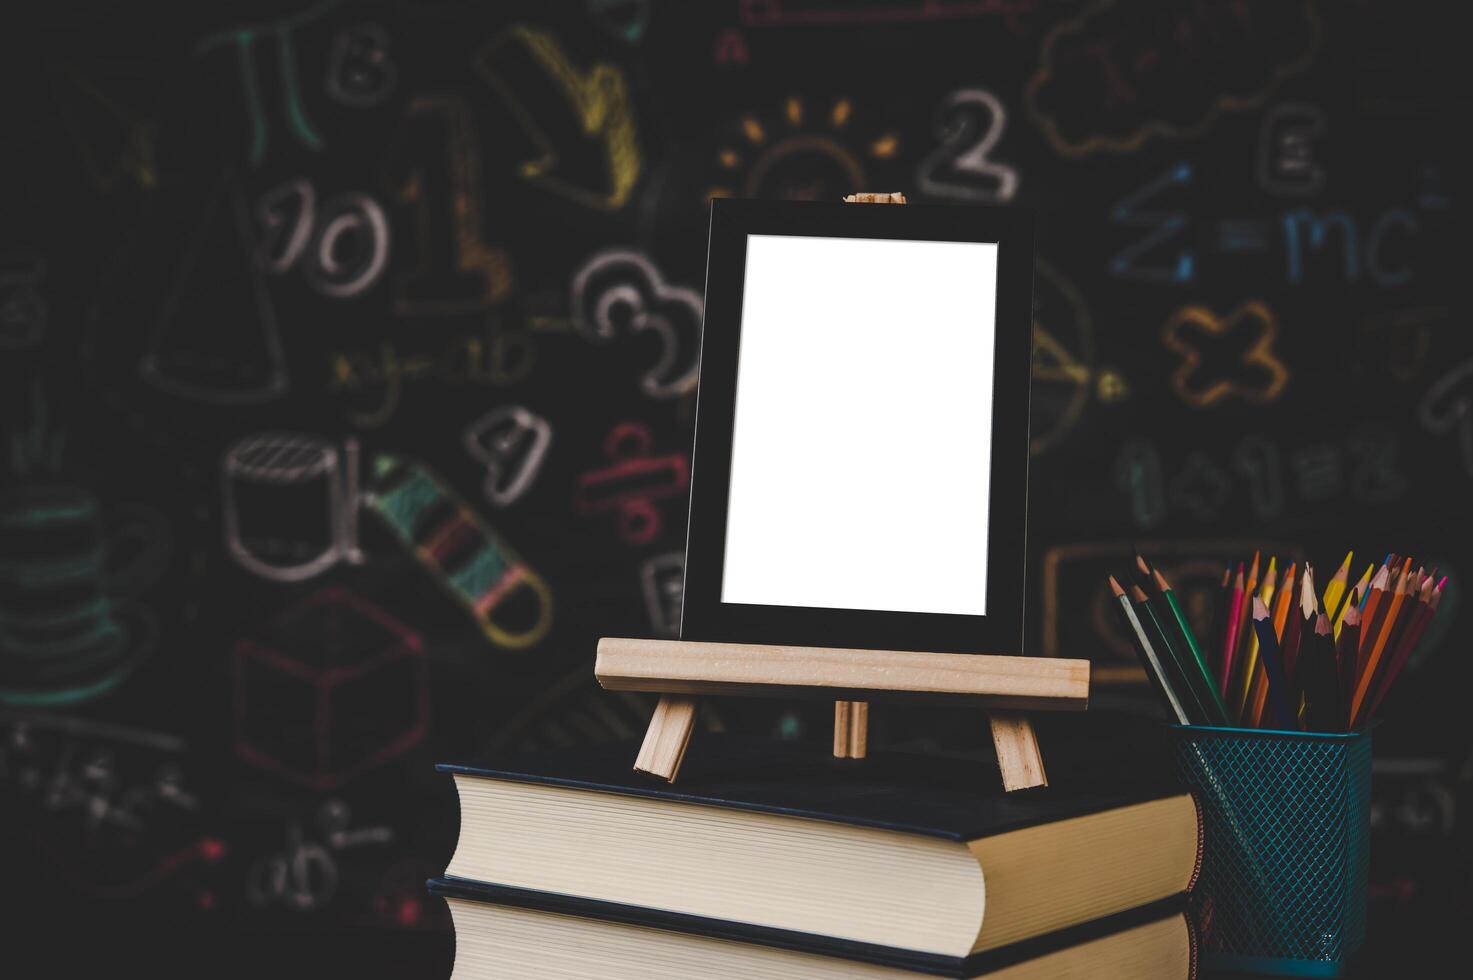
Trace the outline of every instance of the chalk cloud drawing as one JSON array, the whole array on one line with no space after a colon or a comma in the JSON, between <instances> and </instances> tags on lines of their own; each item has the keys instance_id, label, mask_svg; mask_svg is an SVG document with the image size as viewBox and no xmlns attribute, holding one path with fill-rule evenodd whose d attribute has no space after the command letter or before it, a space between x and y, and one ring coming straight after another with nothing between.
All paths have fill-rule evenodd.
<instances>
[{"instance_id":1,"label":"chalk cloud drawing","mask_svg":"<svg viewBox=\"0 0 1473 980\"><path fill-rule=\"evenodd\" d=\"M1100 0L1051 30L1041 45L1039 64L1025 90L1025 108L1056 152L1067 157L1101 152L1130 153L1154 139L1184 139L1204 133L1222 114L1260 106L1284 80L1307 70L1318 50L1322 27L1313 0L1243 0L1228 4L1129 3Z\"/></svg>"}]
</instances>

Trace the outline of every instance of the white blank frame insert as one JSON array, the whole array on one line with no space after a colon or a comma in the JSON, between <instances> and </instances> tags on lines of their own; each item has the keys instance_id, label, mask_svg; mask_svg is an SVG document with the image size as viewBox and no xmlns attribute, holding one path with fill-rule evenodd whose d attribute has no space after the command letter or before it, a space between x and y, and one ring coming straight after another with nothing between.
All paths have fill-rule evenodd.
<instances>
[{"instance_id":1,"label":"white blank frame insert","mask_svg":"<svg viewBox=\"0 0 1473 980\"><path fill-rule=\"evenodd\" d=\"M721 601L725 603L983 616L987 612L988 543L998 258L997 243L755 234L747 236Z\"/></svg>"}]
</instances>

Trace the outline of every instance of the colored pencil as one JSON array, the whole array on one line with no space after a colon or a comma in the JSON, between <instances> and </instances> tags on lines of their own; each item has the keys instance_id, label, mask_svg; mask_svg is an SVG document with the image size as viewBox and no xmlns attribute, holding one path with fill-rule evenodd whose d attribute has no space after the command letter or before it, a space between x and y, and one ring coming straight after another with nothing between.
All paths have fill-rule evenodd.
<instances>
[{"instance_id":1,"label":"colored pencil","mask_svg":"<svg viewBox=\"0 0 1473 980\"><path fill-rule=\"evenodd\" d=\"M1351 592L1358 610L1369 589L1369 583L1376 567L1374 563L1369 565ZM1348 600L1341 607L1338 613L1335 617L1334 628L1337 638L1343 622L1352 600Z\"/></svg>"},{"instance_id":2,"label":"colored pencil","mask_svg":"<svg viewBox=\"0 0 1473 980\"><path fill-rule=\"evenodd\" d=\"M1342 709L1347 719L1347 725L1350 724L1349 714L1350 704L1357 679L1356 670L1360 629L1360 610L1358 605L1359 595L1353 590L1346 603L1351 607L1345 614L1340 631L1336 637L1336 648L1337 670L1343 702Z\"/></svg>"},{"instance_id":3,"label":"colored pencil","mask_svg":"<svg viewBox=\"0 0 1473 980\"><path fill-rule=\"evenodd\" d=\"M1276 599L1273 609L1273 622L1276 637L1283 641L1285 627L1293 599L1296 579L1297 563L1291 563L1276 589ZM1246 721L1257 728L1261 722L1267 694L1267 676L1260 663L1249 704L1245 707Z\"/></svg>"},{"instance_id":4,"label":"colored pencil","mask_svg":"<svg viewBox=\"0 0 1473 980\"><path fill-rule=\"evenodd\" d=\"M1281 662L1286 678L1292 678L1294 667L1303 640L1302 633L1303 622L1302 607L1302 596L1306 581L1312 582L1312 572L1310 564L1306 562L1298 580L1292 587L1291 602L1285 625L1284 633L1280 640L1281 652Z\"/></svg>"},{"instance_id":5,"label":"colored pencil","mask_svg":"<svg viewBox=\"0 0 1473 980\"><path fill-rule=\"evenodd\" d=\"M1352 725L1360 716L1362 704L1369 693L1381 664L1383 655L1401 610L1405 604L1408 586L1409 567L1404 568L1390 595L1382 600L1383 612L1378 608L1378 623L1374 624L1375 637L1365 658L1365 665L1359 675L1350 710ZM1367 645L1363 634L1362 650L1366 649Z\"/></svg>"},{"instance_id":6,"label":"colored pencil","mask_svg":"<svg viewBox=\"0 0 1473 980\"><path fill-rule=\"evenodd\" d=\"M1358 652L1357 671L1357 678L1364 672L1365 662L1379 626L1378 615L1382 610L1390 574L1388 565L1383 565L1372 578L1370 585L1370 593L1362 607L1360 648Z\"/></svg>"},{"instance_id":7,"label":"colored pencil","mask_svg":"<svg viewBox=\"0 0 1473 980\"><path fill-rule=\"evenodd\" d=\"M1298 657L1301 650L1310 646L1315 627L1315 618L1319 610L1311 565L1307 561L1299 592L1297 610L1291 610L1291 617L1297 616L1299 620L1299 644L1294 648L1284 650L1284 669L1290 685L1292 703L1297 707L1298 700L1304 689L1304 684L1298 669Z\"/></svg>"},{"instance_id":8,"label":"colored pencil","mask_svg":"<svg viewBox=\"0 0 1473 980\"><path fill-rule=\"evenodd\" d=\"M1246 650L1253 633L1250 623L1253 599L1257 593L1260 579L1260 563L1261 553L1256 551L1247 577L1245 581L1244 604L1240 612L1239 630L1235 645L1234 658L1234 669L1240 669L1242 660L1246 654ZM1229 682L1233 679L1230 675Z\"/></svg>"},{"instance_id":9,"label":"colored pencil","mask_svg":"<svg viewBox=\"0 0 1473 980\"><path fill-rule=\"evenodd\" d=\"M1307 729L1317 731L1343 731L1347 724L1337 671L1332 628L1328 615L1318 611L1312 633L1313 640L1302 659L1301 673L1306 675L1305 688L1307 701L1305 715Z\"/></svg>"},{"instance_id":10,"label":"colored pencil","mask_svg":"<svg viewBox=\"0 0 1473 980\"><path fill-rule=\"evenodd\" d=\"M1260 598L1254 597L1252 620L1254 629L1260 640L1260 659L1264 666L1268 681L1267 701L1271 724L1280 729L1293 729L1298 727L1294 717L1290 712L1286 677L1283 672L1278 641L1274 634L1269 610Z\"/></svg>"},{"instance_id":11,"label":"colored pencil","mask_svg":"<svg viewBox=\"0 0 1473 980\"><path fill-rule=\"evenodd\" d=\"M1424 603L1419 600L1415 621L1401 640L1380 684L1364 714L1364 720L1369 721L1375 714L1434 615L1440 603L1443 586L1447 580L1445 576L1432 590ZM1431 584L1430 576L1426 581Z\"/></svg>"},{"instance_id":12,"label":"colored pencil","mask_svg":"<svg viewBox=\"0 0 1473 980\"><path fill-rule=\"evenodd\" d=\"M1232 681L1232 695L1227 700L1235 719L1241 717L1258 668L1258 658L1259 646L1256 634L1250 633L1244 654L1235 671L1236 676ZM1276 584L1277 573L1276 556L1272 556L1259 590L1259 596L1270 609Z\"/></svg>"},{"instance_id":13,"label":"colored pencil","mask_svg":"<svg viewBox=\"0 0 1473 980\"><path fill-rule=\"evenodd\" d=\"M1353 558L1353 551L1347 553L1342 563L1325 587L1323 598L1323 605L1328 615L1333 617L1340 607L1341 601L1346 593L1350 564Z\"/></svg>"},{"instance_id":14,"label":"colored pencil","mask_svg":"<svg viewBox=\"0 0 1473 980\"><path fill-rule=\"evenodd\" d=\"M1220 693L1228 691L1233 659L1233 653L1239 628L1240 616L1244 601L1244 581L1243 566L1240 561L1233 584L1233 588L1225 630L1222 656L1219 665L1219 687Z\"/></svg>"},{"instance_id":15,"label":"colored pencil","mask_svg":"<svg viewBox=\"0 0 1473 980\"><path fill-rule=\"evenodd\" d=\"M1201 648L1191 628L1186 615L1169 582L1159 569L1153 569L1153 579L1159 591L1169 608L1184 644L1183 659L1190 658L1190 662L1181 665L1199 694L1199 698L1207 709L1214 725L1231 725L1233 721L1213 682Z\"/></svg>"},{"instance_id":16,"label":"colored pencil","mask_svg":"<svg viewBox=\"0 0 1473 980\"><path fill-rule=\"evenodd\" d=\"M1150 681L1158 694L1168 706L1177 723L1184 725L1191 724L1191 720L1176 693L1155 649L1150 642L1129 597L1114 576L1110 576L1109 581L1112 591L1120 606L1128 631L1134 636L1136 651Z\"/></svg>"},{"instance_id":17,"label":"colored pencil","mask_svg":"<svg viewBox=\"0 0 1473 980\"><path fill-rule=\"evenodd\" d=\"M1166 629L1144 590L1135 584L1130 590L1135 610L1158 657L1192 724L1212 724L1213 716L1210 709L1202 702L1184 667L1183 656L1191 656L1183 651L1179 652L1173 647Z\"/></svg>"}]
</instances>

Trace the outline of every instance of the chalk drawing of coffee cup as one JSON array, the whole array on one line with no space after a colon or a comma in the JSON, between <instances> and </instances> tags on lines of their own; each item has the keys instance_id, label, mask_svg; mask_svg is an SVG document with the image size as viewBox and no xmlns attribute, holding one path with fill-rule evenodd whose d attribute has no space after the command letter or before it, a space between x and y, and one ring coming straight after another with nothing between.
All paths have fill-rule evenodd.
<instances>
[{"instance_id":1,"label":"chalk drawing of coffee cup","mask_svg":"<svg viewBox=\"0 0 1473 980\"><path fill-rule=\"evenodd\" d=\"M157 635L150 612L133 601L158 580L170 560L171 538L166 521L156 511L134 504L103 510L94 494L83 487L57 485L21 487L0 491L0 704L35 707L78 704L110 691L130 675L152 650Z\"/></svg>"},{"instance_id":2,"label":"chalk drawing of coffee cup","mask_svg":"<svg viewBox=\"0 0 1473 980\"><path fill-rule=\"evenodd\" d=\"M342 452L332 443L306 434L259 434L242 439L227 450L222 465L224 525L227 551L240 566L266 579L279 582L297 582L316 576L341 561L362 562L357 543L357 516L360 499L357 487L358 453L356 442L350 439Z\"/></svg>"}]
</instances>

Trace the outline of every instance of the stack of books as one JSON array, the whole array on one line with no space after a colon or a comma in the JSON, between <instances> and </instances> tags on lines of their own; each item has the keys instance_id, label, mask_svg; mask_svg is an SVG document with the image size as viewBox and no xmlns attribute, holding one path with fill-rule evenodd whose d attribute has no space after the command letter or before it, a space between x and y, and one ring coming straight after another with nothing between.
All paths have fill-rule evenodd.
<instances>
[{"instance_id":1,"label":"stack of books","mask_svg":"<svg viewBox=\"0 0 1473 980\"><path fill-rule=\"evenodd\" d=\"M1168 767L1111 739L1108 755L1063 762L1050 755L1051 786L1005 795L985 761L880 752L865 760L834 760L820 747L704 737L674 786L632 772L633 746L622 745L490 766L441 766L457 783L462 815L459 842L444 876L429 883L449 904L456 932L455 980L528 977L672 980L700 977L791 978L1001 977L1182 978L1195 976L1195 942L1182 898L1197 874L1201 848L1199 815L1193 800L1173 783Z\"/></svg>"}]
</instances>

